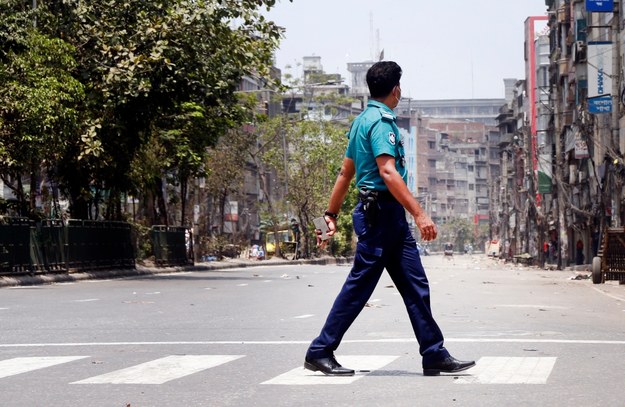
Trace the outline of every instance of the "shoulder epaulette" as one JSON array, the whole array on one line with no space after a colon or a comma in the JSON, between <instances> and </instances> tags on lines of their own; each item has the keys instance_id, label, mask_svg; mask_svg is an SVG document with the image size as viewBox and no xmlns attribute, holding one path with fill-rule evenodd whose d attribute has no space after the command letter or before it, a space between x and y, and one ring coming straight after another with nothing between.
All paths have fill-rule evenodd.
<instances>
[{"instance_id":1,"label":"shoulder epaulette","mask_svg":"<svg viewBox=\"0 0 625 407\"><path fill-rule=\"evenodd\" d=\"M382 111L381 114L382 119L387 121L392 122L395 120L395 117L390 113Z\"/></svg>"}]
</instances>

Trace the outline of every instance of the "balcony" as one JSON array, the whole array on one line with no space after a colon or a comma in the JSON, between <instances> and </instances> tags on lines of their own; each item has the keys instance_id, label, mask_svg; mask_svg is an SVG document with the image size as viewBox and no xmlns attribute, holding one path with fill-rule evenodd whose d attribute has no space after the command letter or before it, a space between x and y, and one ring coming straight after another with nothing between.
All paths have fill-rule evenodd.
<instances>
[{"instance_id":1,"label":"balcony","mask_svg":"<svg viewBox=\"0 0 625 407\"><path fill-rule=\"evenodd\" d=\"M501 135L500 141L498 145L499 148L503 149L513 142L514 137L514 133L506 133Z\"/></svg>"}]
</instances>

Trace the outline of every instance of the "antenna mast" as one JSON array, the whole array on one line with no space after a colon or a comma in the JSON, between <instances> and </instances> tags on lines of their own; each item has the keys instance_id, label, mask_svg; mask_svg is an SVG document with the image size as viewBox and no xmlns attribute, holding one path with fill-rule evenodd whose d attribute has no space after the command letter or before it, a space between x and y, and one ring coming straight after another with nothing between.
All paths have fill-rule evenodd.
<instances>
[{"instance_id":1,"label":"antenna mast","mask_svg":"<svg viewBox=\"0 0 625 407\"><path fill-rule=\"evenodd\" d=\"M374 13L370 12L370 55L371 61L375 61L375 56L374 33L373 18L373 14Z\"/></svg>"}]
</instances>

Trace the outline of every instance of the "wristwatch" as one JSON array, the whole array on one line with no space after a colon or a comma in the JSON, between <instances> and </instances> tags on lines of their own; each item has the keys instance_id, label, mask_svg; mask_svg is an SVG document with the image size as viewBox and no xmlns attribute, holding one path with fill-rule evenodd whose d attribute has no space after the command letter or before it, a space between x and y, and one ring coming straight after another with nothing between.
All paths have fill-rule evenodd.
<instances>
[{"instance_id":1,"label":"wristwatch","mask_svg":"<svg viewBox=\"0 0 625 407\"><path fill-rule=\"evenodd\" d=\"M325 211L324 216L327 216L332 218L336 220L338 218L338 214L336 213L331 212L329 211Z\"/></svg>"}]
</instances>

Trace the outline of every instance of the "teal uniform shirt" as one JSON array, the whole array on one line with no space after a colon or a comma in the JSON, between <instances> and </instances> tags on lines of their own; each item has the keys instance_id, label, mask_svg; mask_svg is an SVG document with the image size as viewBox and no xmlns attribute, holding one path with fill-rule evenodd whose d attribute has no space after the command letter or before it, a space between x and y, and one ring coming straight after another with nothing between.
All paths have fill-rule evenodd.
<instances>
[{"instance_id":1,"label":"teal uniform shirt","mask_svg":"<svg viewBox=\"0 0 625 407\"><path fill-rule=\"evenodd\" d=\"M395 121L396 117L393 111L386 105L370 99L366 108L354 121L349 132L349 141L346 153L346 157L354 161L356 172L356 186L360 189L383 191L388 189L380 175L375 158L385 154L395 157L395 167L406 183L407 181L407 172L405 165L403 141Z\"/></svg>"}]
</instances>

